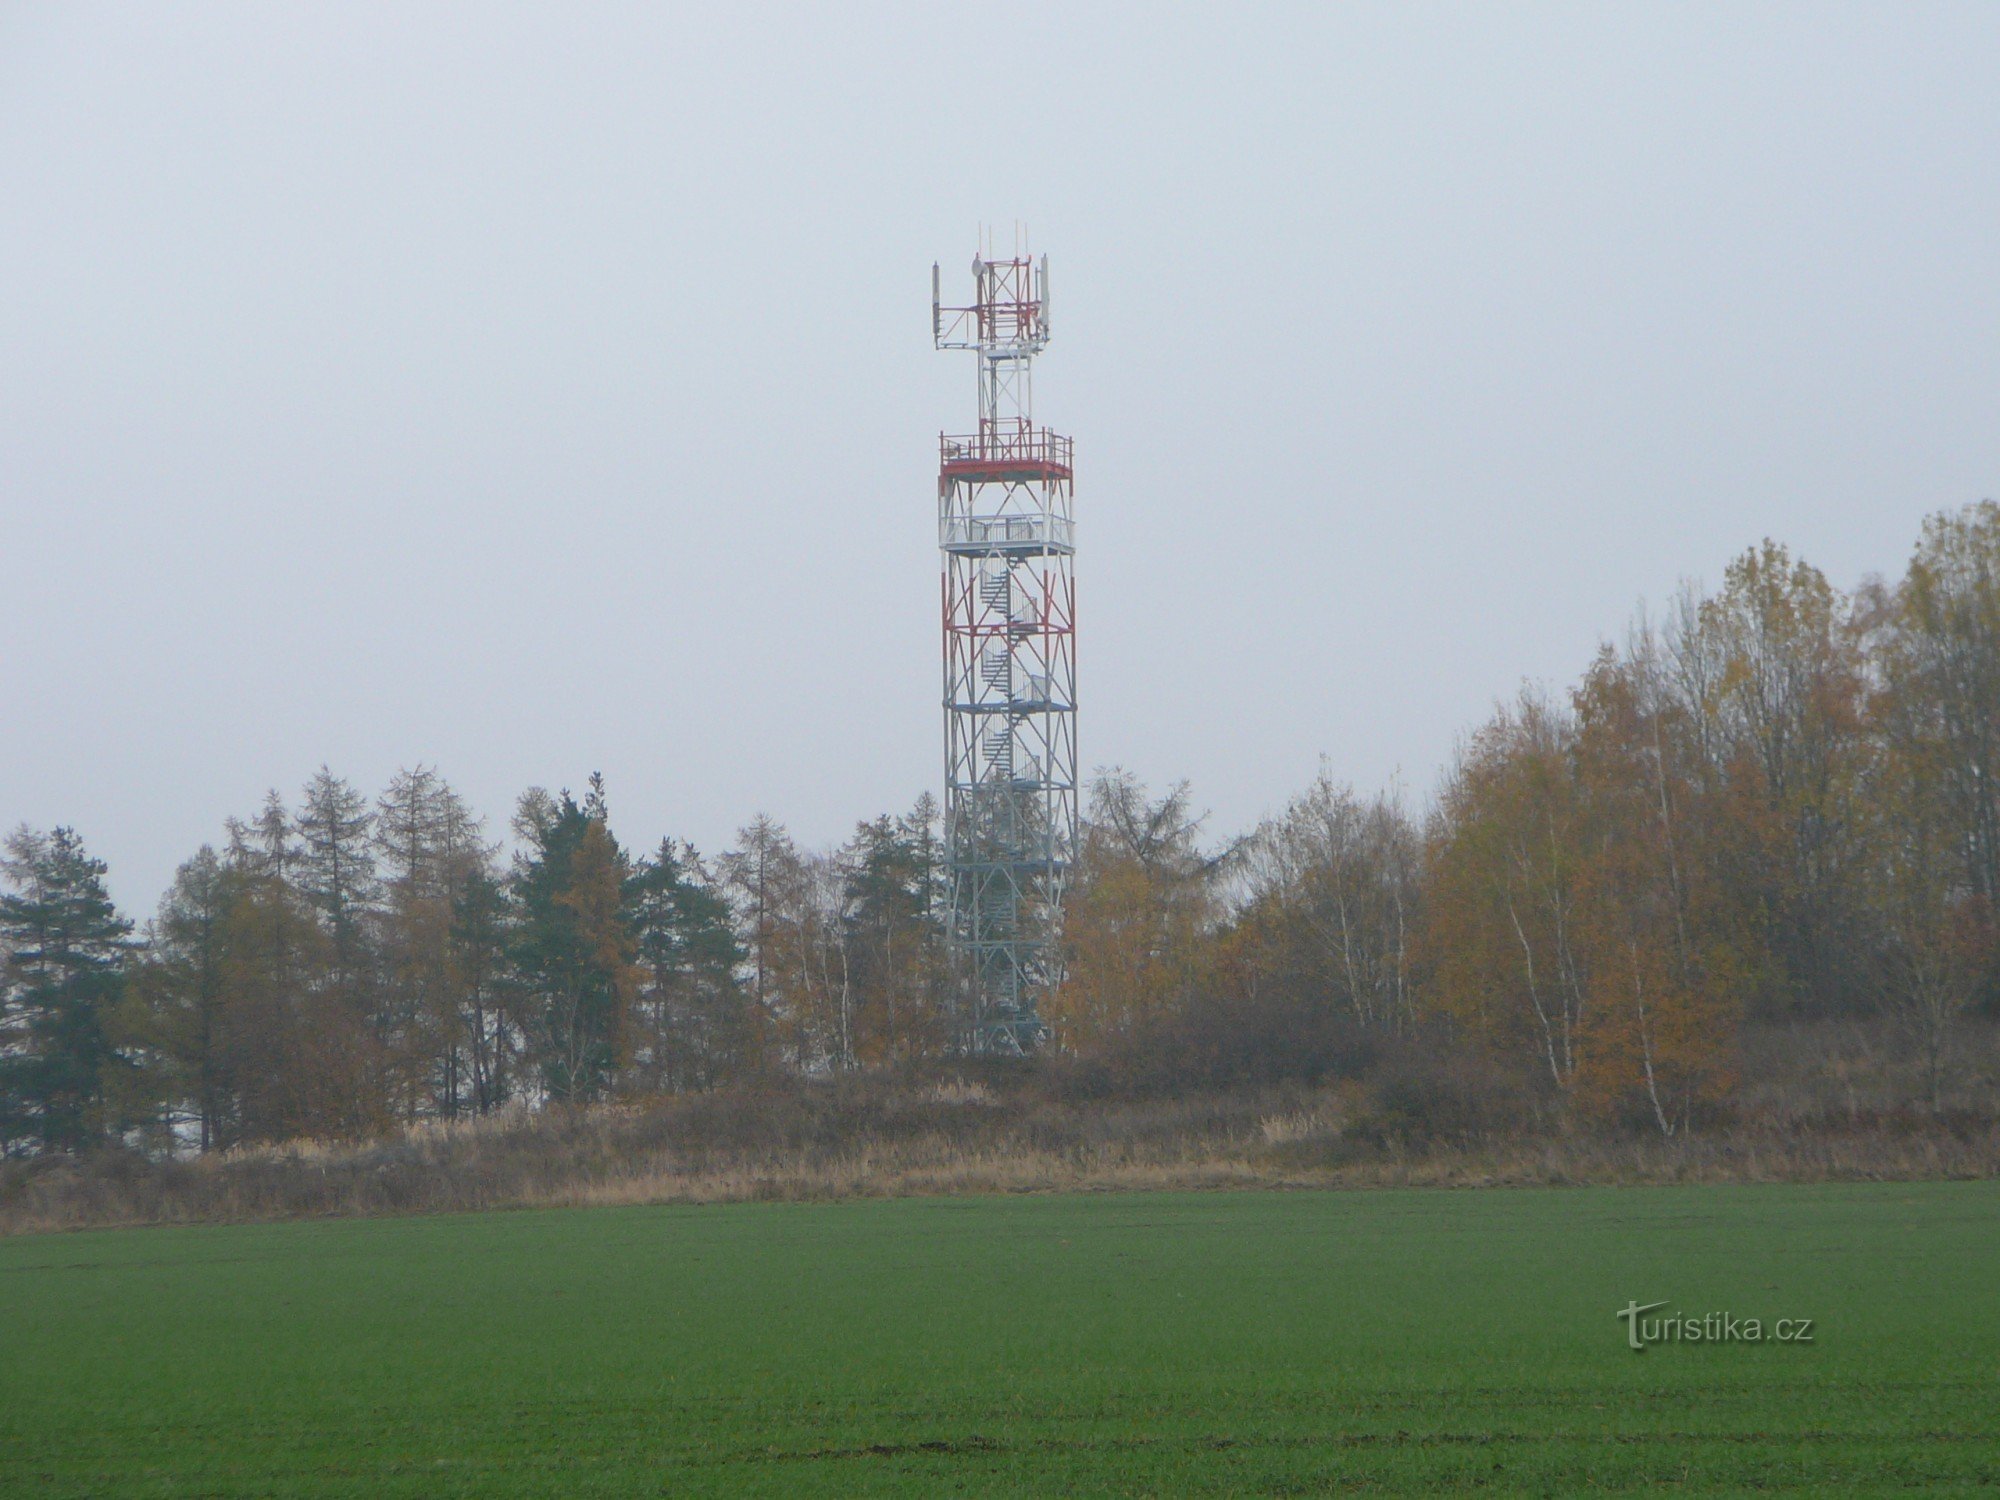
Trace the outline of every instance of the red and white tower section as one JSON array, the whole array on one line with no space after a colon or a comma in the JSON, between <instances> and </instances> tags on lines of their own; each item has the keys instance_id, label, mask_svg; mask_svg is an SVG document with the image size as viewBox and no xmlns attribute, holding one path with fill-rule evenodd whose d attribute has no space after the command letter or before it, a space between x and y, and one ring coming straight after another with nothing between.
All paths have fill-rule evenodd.
<instances>
[{"instance_id":1,"label":"red and white tower section","mask_svg":"<svg viewBox=\"0 0 2000 1500\"><path fill-rule=\"evenodd\" d=\"M935 347L974 351L978 361L977 431L940 438L939 531L943 576L943 676L946 758L945 832L956 1017L960 1046L981 1053L1023 1053L1043 1037L1042 1005L1060 981L1061 902L1078 835L1072 441L1033 424L1032 365L1050 334L1047 258L981 259L973 261L974 300L962 308L941 305L937 267L932 268Z\"/></svg>"}]
</instances>

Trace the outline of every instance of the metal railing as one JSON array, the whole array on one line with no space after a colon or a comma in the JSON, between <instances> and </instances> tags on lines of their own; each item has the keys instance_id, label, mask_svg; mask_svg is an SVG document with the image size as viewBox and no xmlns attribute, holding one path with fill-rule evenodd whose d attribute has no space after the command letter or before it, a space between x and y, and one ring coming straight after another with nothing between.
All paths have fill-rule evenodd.
<instances>
[{"instance_id":1,"label":"metal railing","mask_svg":"<svg viewBox=\"0 0 2000 1500\"><path fill-rule=\"evenodd\" d=\"M1072 467L1073 439L1042 429L1004 429L969 435L941 435L941 461L944 466L976 464L1013 465L1068 469Z\"/></svg>"},{"instance_id":2,"label":"metal railing","mask_svg":"<svg viewBox=\"0 0 2000 1500\"><path fill-rule=\"evenodd\" d=\"M944 548L1038 544L1066 548L1074 547L1074 521L1045 511L981 517L943 517L940 523L940 546Z\"/></svg>"}]
</instances>

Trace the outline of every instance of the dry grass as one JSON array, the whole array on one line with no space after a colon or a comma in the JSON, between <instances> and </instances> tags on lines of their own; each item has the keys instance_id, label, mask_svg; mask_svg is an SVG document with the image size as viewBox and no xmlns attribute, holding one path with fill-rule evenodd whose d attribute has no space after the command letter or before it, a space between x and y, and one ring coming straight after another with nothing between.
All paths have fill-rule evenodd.
<instances>
[{"instance_id":1,"label":"dry grass","mask_svg":"<svg viewBox=\"0 0 2000 1500\"><path fill-rule=\"evenodd\" d=\"M1829 1031L1803 1044L1798 1037L1765 1041L1771 1055L1807 1060L1788 1082L1767 1056L1745 1074L1758 1080L1734 1118L1685 1139L1556 1128L1506 1130L1476 1123L1412 1131L1406 1101L1391 1115L1364 1084L1143 1101L1066 1097L1058 1079L864 1077L569 1111L511 1110L477 1120L420 1124L390 1139L362 1142L308 1140L238 1149L188 1161L124 1155L0 1164L0 1234L105 1226L587 1205L1099 1190L1408 1185L1455 1186L1968 1178L2000 1175L2000 1120L1991 1108L1957 1107L1934 1116L1891 1103L1879 1038Z\"/></svg>"}]
</instances>

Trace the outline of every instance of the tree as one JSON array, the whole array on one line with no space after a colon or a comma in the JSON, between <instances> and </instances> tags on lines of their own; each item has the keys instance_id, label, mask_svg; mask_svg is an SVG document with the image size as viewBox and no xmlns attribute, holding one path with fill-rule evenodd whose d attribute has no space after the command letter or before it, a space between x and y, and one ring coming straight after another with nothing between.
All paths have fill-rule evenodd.
<instances>
[{"instance_id":1,"label":"tree","mask_svg":"<svg viewBox=\"0 0 2000 1500\"><path fill-rule=\"evenodd\" d=\"M161 1088L183 1103L194 1124L198 1146L205 1152L230 1142L240 1127L240 1113L233 1080L237 1018L230 1013L233 995L228 982L228 938L233 897L231 873L212 847L206 845L179 867L153 924L139 983L147 1038L156 1049L167 1074Z\"/></svg>"},{"instance_id":2,"label":"tree","mask_svg":"<svg viewBox=\"0 0 2000 1500\"><path fill-rule=\"evenodd\" d=\"M1866 597L1878 670L1869 719L1882 744L1865 801L1874 815L1869 842L1874 972L1891 1013L1911 1037L1921 1061L1924 1093L1932 1109L1939 1109L1962 1017L1994 986L2000 950L1995 938L1996 899L2000 899L2000 796L1992 782L2000 767L2000 507L1989 502L1929 518L1907 573L1893 592L1875 586Z\"/></svg>"},{"instance_id":3,"label":"tree","mask_svg":"<svg viewBox=\"0 0 2000 1500\"><path fill-rule=\"evenodd\" d=\"M631 1055L632 1012L638 981L630 916L624 905L624 888L630 873L625 857L609 831L601 778L595 775L581 806L565 791L557 799L536 788L523 796L515 825L526 846L518 857L513 883L520 916L513 945L513 962L526 988L533 1050L548 1096L564 1102L581 1102L604 1097Z\"/></svg>"},{"instance_id":4,"label":"tree","mask_svg":"<svg viewBox=\"0 0 2000 1500\"><path fill-rule=\"evenodd\" d=\"M797 1066L808 1072L851 1069L857 1064L855 1027L857 999L851 940L851 874L845 850L807 852L800 860L796 875L779 906L779 954L785 963L778 972L783 1000L780 1010L783 1028Z\"/></svg>"},{"instance_id":5,"label":"tree","mask_svg":"<svg viewBox=\"0 0 2000 1500\"><path fill-rule=\"evenodd\" d=\"M1584 812L1577 939L1590 992L1580 1093L1598 1112L1615 1116L1642 1114L1667 1136L1686 1132L1699 1111L1719 1100L1734 1080L1729 1061L1740 1016L1740 925L1732 921L1698 852L1702 826L1688 815L1696 794L1685 716L1671 695L1660 642L1642 622L1624 656L1605 647L1574 696L1576 776Z\"/></svg>"},{"instance_id":6,"label":"tree","mask_svg":"<svg viewBox=\"0 0 2000 1500\"><path fill-rule=\"evenodd\" d=\"M1465 744L1440 796L1428 842L1424 943L1439 1007L1483 1042L1538 1058L1558 1094L1567 1097L1581 1062L1590 991L1579 934L1585 815L1575 774L1573 717L1539 695L1524 691L1514 709L1503 709Z\"/></svg>"},{"instance_id":7,"label":"tree","mask_svg":"<svg viewBox=\"0 0 2000 1500\"><path fill-rule=\"evenodd\" d=\"M736 972L742 959L727 898L710 882L694 848L665 837L653 857L640 861L626 885L638 960L645 973L637 1008L643 1040L635 1051L635 1065L649 1086L664 1089L708 1088L751 1065L755 1050L750 1017Z\"/></svg>"},{"instance_id":8,"label":"tree","mask_svg":"<svg viewBox=\"0 0 2000 1500\"><path fill-rule=\"evenodd\" d=\"M253 824L231 820L225 862L228 896L223 944L229 1072L235 1083L243 1139L270 1140L301 1136L359 1136L385 1123L377 1063L378 1048L369 1017L342 982L343 969L323 907L311 901L298 878L303 853L282 799L273 791Z\"/></svg>"},{"instance_id":9,"label":"tree","mask_svg":"<svg viewBox=\"0 0 2000 1500\"><path fill-rule=\"evenodd\" d=\"M517 993L509 981L506 963L511 936L511 913L506 889L490 870L490 860L469 873L454 900L449 935L450 970L469 1040L471 1104L477 1113L486 1114L511 1099L515 1088L516 1064L525 1031L512 1003Z\"/></svg>"},{"instance_id":10,"label":"tree","mask_svg":"<svg viewBox=\"0 0 2000 1500\"><path fill-rule=\"evenodd\" d=\"M350 995L363 981L369 925L380 893L371 833L373 818L365 795L323 765L307 784L295 823L299 842L293 870L299 891L320 917L330 938L334 983Z\"/></svg>"},{"instance_id":11,"label":"tree","mask_svg":"<svg viewBox=\"0 0 2000 1500\"><path fill-rule=\"evenodd\" d=\"M1878 863L1871 885L1874 909L1874 965L1889 1011L1914 1043L1921 1065L1925 1101L1934 1112L1940 1108L1962 1018L1971 1010L1994 967L1997 946L1992 906L1965 881L1965 829L1950 816L1957 801L1935 783L1936 762L1904 742L1895 742L1886 758L1876 793L1879 812Z\"/></svg>"},{"instance_id":12,"label":"tree","mask_svg":"<svg viewBox=\"0 0 2000 1500\"><path fill-rule=\"evenodd\" d=\"M936 834L937 806L926 794L909 814L894 818L885 816L860 824L844 854L843 935L856 998L854 1051L861 1062L880 1063L935 1052L943 1043L945 965L940 907L941 862Z\"/></svg>"},{"instance_id":13,"label":"tree","mask_svg":"<svg viewBox=\"0 0 2000 1500\"><path fill-rule=\"evenodd\" d=\"M1176 784L1156 801L1130 772L1116 767L1098 774L1092 785L1076 875L1065 920L1066 977L1046 1017L1060 1046L1084 1050L1185 1004L1195 991L1207 941L1221 918L1217 879L1235 852L1207 853L1199 845L1203 818L1191 811L1187 784Z\"/></svg>"},{"instance_id":14,"label":"tree","mask_svg":"<svg viewBox=\"0 0 2000 1500\"><path fill-rule=\"evenodd\" d=\"M481 823L433 767L400 770L377 802L373 826L374 854L386 876L377 926L380 963L378 1028L396 1064L397 1086L406 1115L426 1111L449 1118L484 1096L477 1057L492 977L488 946L464 941L485 931L478 925L461 933L461 916L485 917L484 893L467 906L463 898L474 881L492 882L493 849L483 840ZM459 959L474 957L476 973L461 973Z\"/></svg>"},{"instance_id":15,"label":"tree","mask_svg":"<svg viewBox=\"0 0 2000 1500\"><path fill-rule=\"evenodd\" d=\"M1954 829L1966 887L1990 907L2000 903L2000 504L1990 501L1926 519L1920 544L1892 601L1882 652L1888 707L1907 755L1920 757Z\"/></svg>"},{"instance_id":16,"label":"tree","mask_svg":"<svg viewBox=\"0 0 2000 1500\"><path fill-rule=\"evenodd\" d=\"M1857 1003L1860 850L1854 813L1872 745L1864 732L1865 666L1853 605L1814 568L1770 540L1731 562L1720 593L1694 604L1671 643L1683 705L1705 750L1703 795L1715 809L1707 855L1729 888L1728 900L1755 919L1764 963L1744 975L1767 1013L1800 1007L1825 1012Z\"/></svg>"},{"instance_id":17,"label":"tree","mask_svg":"<svg viewBox=\"0 0 2000 1500\"><path fill-rule=\"evenodd\" d=\"M1363 1025L1393 1029L1408 1026L1415 1014L1411 949L1419 914L1420 839L1396 799L1383 795L1365 803L1323 770L1312 786L1277 818L1266 822L1247 844L1244 866L1249 897L1235 925L1256 939L1238 949L1264 982L1312 1002L1338 1006Z\"/></svg>"},{"instance_id":18,"label":"tree","mask_svg":"<svg viewBox=\"0 0 2000 1500\"><path fill-rule=\"evenodd\" d=\"M1534 1058L1560 1104L1603 1116L1648 1120L1665 1135L1679 1134L1727 1088L1740 982L1732 935L1695 841L1687 806L1697 796L1689 722L1671 693L1659 643L1643 625L1626 656L1606 647L1566 706L1527 691L1468 742L1441 797L1428 844L1423 936L1435 1005L1473 1036L1505 1053Z\"/></svg>"},{"instance_id":19,"label":"tree","mask_svg":"<svg viewBox=\"0 0 2000 1500\"><path fill-rule=\"evenodd\" d=\"M326 1127L344 1134L368 1130L384 1119L407 1114L394 1065L401 1041L384 1009L376 940L381 894L372 835L373 814L365 795L324 766L308 781L294 821L298 842L290 877L298 896L317 919L326 940L320 951L321 963L303 977L301 1042L313 1056L312 1066L328 1086L317 1106Z\"/></svg>"},{"instance_id":20,"label":"tree","mask_svg":"<svg viewBox=\"0 0 2000 1500\"><path fill-rule=\"evenodd\" d=\"M737 833L738 847L723 854L718 861L721 887L729 898L736 916L739 941L746 955L753 1034L773 1040L796 1029L788 1000L806 963L800 957L798 912L806 884L804 862L784 826L762 812ZM793 1057L796 1064L801 1058L794 1036Z\"/></svg>"},{"instance_id":21,"label":"tree","mask_svg":"<svg viewBox=\"0 0 2000 1500\"><path fill-rule=\"evenodd\" d=\"M113 1122L104 1117L107 1074L122 1063L108 1036L108 1021L122 994L131 950L131 924L116 911L104 883L106 865L88 854L74 830L60 826L46 834L23 826L7 838L0 873L9 889L0 893L0 951L5 953L4 989L0 989L0 1125L8 1151L28 1142L45 1150L78 1151L104 1138Z\"/></svg>"}]
</instances>

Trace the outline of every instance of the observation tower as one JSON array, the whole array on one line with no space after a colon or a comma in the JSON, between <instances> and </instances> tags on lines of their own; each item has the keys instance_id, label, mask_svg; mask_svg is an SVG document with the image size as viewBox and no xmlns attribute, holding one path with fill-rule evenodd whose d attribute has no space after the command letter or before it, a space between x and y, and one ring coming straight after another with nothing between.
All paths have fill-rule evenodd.
<instances>
[{"instance_id":1,"label":"observation tower","mask_svg":"<svg viewBox=\"0 0 2000 1500\"><path fill-rule=\"evenodd\" d=\"M1047 257L973 261L974 298L968 306L942 306L938 268L933 266L933 339L937 349L974 351L978 376L977 430L941 437L938 496L943 580L943 679L946 761L944 811L954 1023L960 1047L975 1054L1023 1054L1045 1034L1040 1004L1059 982L1062 894L1078 836L1072 440L1033 425L1031 366L1050 336Z\"/></svg>"}]
</instances>

